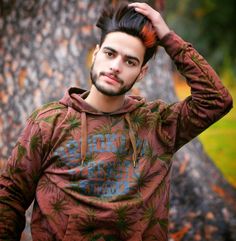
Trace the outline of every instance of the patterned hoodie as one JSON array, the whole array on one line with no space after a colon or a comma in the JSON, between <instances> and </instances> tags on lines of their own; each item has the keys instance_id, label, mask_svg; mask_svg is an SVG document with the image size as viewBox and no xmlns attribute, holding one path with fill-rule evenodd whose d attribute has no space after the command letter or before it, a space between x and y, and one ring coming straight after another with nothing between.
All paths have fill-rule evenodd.
<instances>
[{"instance_id":1,"label":"patterned hoodie","mask_svg":"<svg viewBox=\"0 0 236 241\"><path fill-rule=\"evenodd\" d=\"M172 31L162 39L161 43L187 81L191 88L191 95L183 101L171 104L158 100L151 102L137 96L126 96L125 103L121 109L113 113L101 113L87 104L84 100L89 92L76 88L71 88L60 102L51 103L35 111L29 118L26 126L18 140L0 180L0 240L19 240L25 223L25 211L34 199L34 205L31 226L33 240L40 241L52 240L75 241L119 241L123 240L146 241L155 240L164 241L168 240L168 220L171 158L178 149L200 133L228 112L232 106L231 96L222 84L214 71L204 59L191 45L183 40Z\"/></svg>"}]
</instances>

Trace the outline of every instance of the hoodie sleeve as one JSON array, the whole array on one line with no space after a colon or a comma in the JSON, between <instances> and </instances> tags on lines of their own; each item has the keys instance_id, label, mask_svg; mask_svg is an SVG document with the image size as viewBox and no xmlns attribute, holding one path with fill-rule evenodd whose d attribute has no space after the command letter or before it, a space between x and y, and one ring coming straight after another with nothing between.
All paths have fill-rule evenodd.
<instances>
[{"instance_id":1,"label":"hoodie sleeve","mask_svg":"<svg viewBox=\"0 0 236 241\"><path fill-rule=\"evenodd\" d=\"M40 130L37 124L30 119L18 140L7 163L6 167L0 178L0 240L20 240L21 234L25 225L25 212L33 200L35 195L35 191L41 168L41 154L42 140Z\"/></svg>"},{"instance_id":2,"label":"hoodie sleeve","mask_svg":"<svg viewBox=\"0 0 236 241\"><path fill-rule=\"evenodd\" d=\"M169 128L168 132L172 132L171 137L175 132L174 143L174 152L182 146L198 135L208 127L226 114L232 107L232 98L227 89L223 85L218 76L213 69L201 55L194 49L190 43L186 42L174 32L171 32L162 38L161 44L174 62L180 73L185 77L188 84L191 88L191 95L181 102L172 105L168 108L176 118L177 115L177 120L171 128Z\"/></svg>"}]
</instances>

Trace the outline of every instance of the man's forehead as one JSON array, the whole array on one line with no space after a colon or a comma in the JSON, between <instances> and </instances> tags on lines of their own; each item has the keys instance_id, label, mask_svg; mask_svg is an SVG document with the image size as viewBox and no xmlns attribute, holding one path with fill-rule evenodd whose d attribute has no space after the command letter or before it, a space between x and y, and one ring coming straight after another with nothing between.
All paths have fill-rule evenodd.
<instances>
[{"instance_id":1,"label":"man's forehead","mask_svg":"<svg viewBox=\"0 0 236 241\"><path fill-rule=\"evenodd\" d=\"M146 48L145 47L140 39L136 37L123 32L112 32L107 34L101 47L102 49L105 48L110 48L115 50L115 51L124 55L128 55L136 57L140 59L141 62L143 58L145 53Z\"/></svg>"}]
</instances>

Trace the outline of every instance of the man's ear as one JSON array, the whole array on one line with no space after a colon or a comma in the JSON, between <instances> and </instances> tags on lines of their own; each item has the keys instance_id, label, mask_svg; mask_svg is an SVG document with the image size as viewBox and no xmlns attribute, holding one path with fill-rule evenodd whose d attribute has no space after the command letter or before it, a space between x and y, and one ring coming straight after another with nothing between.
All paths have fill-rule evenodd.
<instances>
[{"instance_id":1,"label":"man's ear","mask_svg":"<svg viewBox=\"0 0 236 241\"><path fill-rule=\"evenodd\" d=\"M101 47L97 44L94 50L92 58L92 62L94 62L94 60L100 48Z\"/></svg>"},{"instance_id":2,"label":"man's ear","mask_svg":"<svg viewBox=\"0 0 236 241\"><path fill-rule=\"evenodd\" d=\"M140 73L137 80L138 81L142 80L146 74L148 70L148 65L146 64L143 66L142 67Z\"/></svg>"}]
</instances>

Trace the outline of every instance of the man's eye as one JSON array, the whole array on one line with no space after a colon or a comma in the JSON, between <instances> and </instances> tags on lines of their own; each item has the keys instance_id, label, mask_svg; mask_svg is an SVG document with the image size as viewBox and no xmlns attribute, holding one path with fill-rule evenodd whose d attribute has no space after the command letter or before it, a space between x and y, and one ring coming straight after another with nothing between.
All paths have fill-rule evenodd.
<instances>
[{"instance_id":1,"label":"man's eye","mask_svg":"<svg viewBox=\"0 0 236 241\"><path fill-rule=\"evenodd\" d=\"M130 66L135 66L136 65L134 61L128 60L125 62Z\"/></svg>"},{"instance_id":2,"label":"man's eye","mask_svg":"<svg viewBox=\"0 0 236 241\"><path fill-rule=\"evenodd\" d=\"M109 56L107 57L112 57L114 54L111 52L105 52L105 55Z\"/></svg>"}]
</instances>

